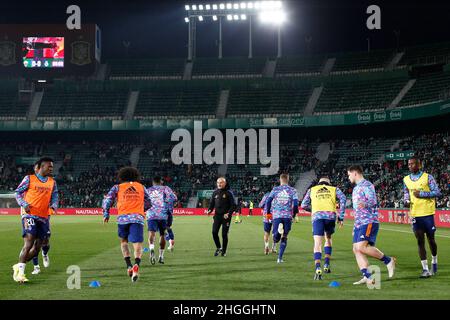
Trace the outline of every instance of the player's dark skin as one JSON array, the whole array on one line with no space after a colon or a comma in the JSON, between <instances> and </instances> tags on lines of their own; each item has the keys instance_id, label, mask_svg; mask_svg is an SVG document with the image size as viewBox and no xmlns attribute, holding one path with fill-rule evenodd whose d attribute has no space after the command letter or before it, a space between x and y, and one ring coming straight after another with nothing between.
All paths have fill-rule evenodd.
<instances>
[{"instance_id":1,"label":"player's dark skin","mask_svg":"<svg viewBox=\"0 0 450 320\"><path fill-rule=\"evenodd\" d=\"M24 237L24 245L20 253L19 260L20 263L25 263L31 260L34 256L38 255L41 248L43 244L43 240L39 239L32 235L27 232ZM37 172L43 177L47 177L52 175L53 171L53 162L43 162ZM30 206L24 208L25 212L30 213Z\"/></svg>"},{"instance_id":2,"label":"player's dark skin","mask_svg":"<svg viewBox=\"0 0 450 320\"><path fill-rule=\"evenodd\" d=\"M414 234L417 240L418 246L419 256L421 260L426 260L427 258L425 244L425 230L415 230ZM408 159L408 165L409 171L413 174L417 174L420 170L420 163L418 159ZM426 234L431 252L433 256L437 256L437 246L434 234ZM420 191L416 190L413 193L415 197L420 197Z\"/></svg>"}]
</instances>

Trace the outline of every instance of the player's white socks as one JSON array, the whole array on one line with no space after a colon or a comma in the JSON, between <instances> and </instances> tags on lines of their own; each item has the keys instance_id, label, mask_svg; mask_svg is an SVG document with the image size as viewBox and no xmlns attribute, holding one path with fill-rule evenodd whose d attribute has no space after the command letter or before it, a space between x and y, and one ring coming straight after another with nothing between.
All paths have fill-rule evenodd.
<instances>
[{"instance_id":1,"label":"player's white socks","mask_svg":"<svg viewBox=\"0 0 450 320\"><path fill-rule=\"evenodd\" d=\"M19 275L23 275L25 274L25 270L26 264L24 263L18 263L19 273Z\"/></svg>"},{"instance_id":2,"label":"player's white socks","mask_svg":"<svg viewBox=\"0 0 450 320\"><path fill-rule=\"evenodd\" d=\"M421 262L423 270L428 271L429 271L428 264L427 260L421 260Z\"/></svg>"},{"instance_id":3,"label":"player's white socks","mask_svg":"<svg viewBox=\"0 0 450 320\"><path fill-rule=\"evenodd\" d=\"M266 242L265 243L265 248L269 248L269 241L268 241Z\"/></svg>"},{"instance_id":4,"label":"player's white socks","mask_svg":"<svg viewBox=\"0 0 450 320\"><path fill-rule=\"evenodd\" d=\"M438 262L437 256L432 256L432 264L437 264Z\"/></svg>"},{"instance_id":5,"label":"player's white socks","mask_svg":"<svg viewBox=\"0 0 450 320\"><path fill-rule=\"evenodd\" d=\"M160 249L159 252L159 256L162 258L164 258L164 249Z\"/></svg>"},{"instance_id":6,"label":"player's white socks","mask_svg":"<svg viewBox=\"0 0 450 320\"><path fill-rule=\"evenodd\" d=\"M155 248L154 244L150 244L149 247L150 250L154 250L154 246Z\"/></svg>"}]
</instances>

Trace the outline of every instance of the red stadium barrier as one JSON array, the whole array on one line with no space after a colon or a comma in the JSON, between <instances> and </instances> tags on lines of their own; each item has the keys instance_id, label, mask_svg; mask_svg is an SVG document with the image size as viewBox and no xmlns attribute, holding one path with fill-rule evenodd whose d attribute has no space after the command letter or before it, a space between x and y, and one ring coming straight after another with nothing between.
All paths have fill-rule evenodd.
<instances>
[{"instance_id":1,"label":"red stadium barrier","mask_svg":"<svg viewBox=\"0 0 450 320\"><path fill-rule=\"evenodd\" d=\"M400 209L379 209L379 218L380 222L403 224L411 224L411 219L408 214L408 210ZM59 208L56 215L62 216L65 215L79 215L83 216L90 215L102 215L102 209L98 208ZM181 216L201 216L206 214L207 209L203 208L174 208L174 215ZM435 222L437 227L443 227L450 228L450 210L437 210L435 216ZM0 215L19 215L20 212L19 208L0 208ZM252 210L252 215L257 216L262 216L262 211L259 207ZM347 209L345 216L348 219L354 219L353 210ZM300 210L299 216L310 216L309 212L302 210ZM249 208L243 208L242 213L245 217L249 212ZM112 208L111 213L113 215L117 214L117 210Z\"/></svg>"}]
</instances>

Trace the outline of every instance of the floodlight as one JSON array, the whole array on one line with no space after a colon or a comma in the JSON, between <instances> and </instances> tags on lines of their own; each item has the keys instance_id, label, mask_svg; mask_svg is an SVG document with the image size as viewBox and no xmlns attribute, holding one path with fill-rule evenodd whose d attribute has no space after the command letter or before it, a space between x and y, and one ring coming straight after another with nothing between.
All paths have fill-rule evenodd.
<instances>
[{"instance_id":1,"label":"floodlight","mask_svg":"<svg viewBox=\"0 0 450 320\"><path fill-rule=\"evenodd\" d=\"M250 3L247 3L247 8L249 9L253 9L254 5L252 2L248 2Z\"/></svg>"},{"instance_id":2,"label":"floodlight","mask_svg":"<svg viewBox=\"0 0 450 320\"><path fill-rule=\"evenodd\" d=\"M248 17L244 14L241 14L240 19L242 20L246 20L247 18Z\"/></svg>"},{"instance_id":3,"label":"floodlight","mask_svg":"<svg viewBox=\"0 0 450 320\"><path fill-rule=\"evenodd\" d=\"M233 5L233 9L237 10L238 8L239 10L239 5L240 4L236 3Z\"/></svg>"},{"instance_id":4,"label":"floodlight","mask_svg":"<svg viewBox=\"0 0 450 320\"><path fill-rule=\"evenodd\" d=\"M189 22L189 18L187 17L185 17L184 20L187 24Z\"/></svg>"},{"instance_id":5,"label":"floodlight","mask_svg":"<svg viewBox=\"0 0 450 320\"><path fill-rule=\"evenodd\" d=\"M247 8L247 4L245 3L241 3L240 6L241 9L246 9Z\"/></svg>"},{"instance_id":6,"label":"floodlight","mask_svg":"<svg viewBox=\"0 0 450 320\"><path fill-rule=\"evenodd\" d=\"M238 16L237 14L233 16L234 21L235 20L239 20L239 14Z\"/></svg>"},{"instance_id":7,"label":"floodlight","mask_svg":"<svg viewBox=\"0 0 450 320\"><path fill-rule=\"evenodd\" d=\"M204 9L203 5L199 5L199 10L203 10Z\"/></svg>"},{"instance_id":8,"label":"floodlight","mask_svg":"<svg viewBox=\"0 0 450 320\"><path fill-rule=\"evenodd\" d=\"M219 5L220 9L223 10L225 9L225 3L224 5L223 3Z\"/></svg>"},{"instance_id":9,"label":"floodlight","mask_svg":"<svg viewBox=\"0 0 450 320\"><path fill-rule=\"evenodd\" d=\"M285 12L281 11L262 11L259 16L261 21L265 23L281 24L286 21L286 16Z\"/></svg>"},{"instance_id":10,"label":"floodlight","mask_svg":"<svg viewBox=\"0 0 450 320\"><path fill-rule=\"evenodd\" d=\"M203 16L198 16L199 21L203 21Z\"/></svg>"},{"instance_id":11,"label":"floodlight","mask_svg":"<svg viewBox=\"0 0 450 320\"><path fill-rule=\"evenodd\" d=\"M227 3L226 8L228 9L232 9L232 4L231 3Z\"/></svg>"},{"instance_id":12,"label":"floodlight","mask_svg":"<svg viewBox=\"0 0 450 320\"><path fill-rule=\"evenodd\" d=\"M218 8L217 4L213 4L212 7L213 10L217 10Z\"/></svg>"},{"instance_id":13,"label":"floodlight","mask_svg":"<svg viewBox=\"0 0 450 320\"><path fill-rule=\"evenodd\" d=\"M232 15L228 14L227 17L228 22L229 21L232 20Z\"/></svg>"},{"instance_id":14,"label":"floodlight","mask_svg":"<svg viewBox=\"0 0 450 320\"><path fill-rule=\"evenodd\" d=\"M211 5L207 4L206 6L205 4L205 9L208 10L212 9L211 8Z\"/></svg>"},{"instance_id":15,"label":"floodlight","mask_svg":"<svg viewBox=\"0 0 450 320\"><path fill-rule=\"evenodd\" d=\"M192 5L192 10L195 10L193 11L197 10L197 6L196 5Z\"/></svg>"},{"instance_id":16,"label":"floodlight","mask_svg":"<svg viewBox=\"0 0 450 320\"><path fill-rule=\"evenodd\" d=\"M216 19L218 19L216 15L213 15L213 20L216 21L218 20Z\"/></svg>"},{"instance_id":17,"label":"floodlight","mask_svg":"<svg viewBox=\"0 0 450 320\"><path fill-rule=\"evenodd\" d=\"M185 5L185 10L188 11L190 10L190 6L189 5Z\"/></svg>"}]
</instances>

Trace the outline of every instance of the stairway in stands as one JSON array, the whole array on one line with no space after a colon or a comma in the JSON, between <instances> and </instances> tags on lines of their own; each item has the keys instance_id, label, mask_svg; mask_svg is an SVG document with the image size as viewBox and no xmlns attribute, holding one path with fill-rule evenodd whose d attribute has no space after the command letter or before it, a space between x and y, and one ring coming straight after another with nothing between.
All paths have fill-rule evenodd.
<instances>
[{"instance_id":1,"label":"stairway in stands","mask_svg":"<svg viewBox=\"0 0 450 320\"><path fill-rule=\"evenodd\" d=\"M308 189L311 185L317 178L317 175L315 169L311 169L311 170L301 173L298 180L296 182L295 187L297 191L300 200L302 200ZM331 148L330 143L326 142L327 143L321 143L317 146L315 157L322 163L327 161L331 152Z\"/></svg>"}]
</instances>

